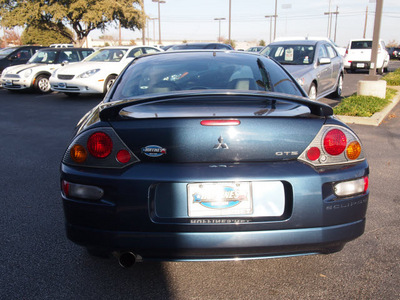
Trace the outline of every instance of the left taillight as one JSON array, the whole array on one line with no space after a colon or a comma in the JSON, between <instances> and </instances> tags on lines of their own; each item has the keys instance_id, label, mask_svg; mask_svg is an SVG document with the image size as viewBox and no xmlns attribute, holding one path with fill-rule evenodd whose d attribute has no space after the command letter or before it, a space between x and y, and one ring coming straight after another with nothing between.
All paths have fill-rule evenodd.
<instances>
[{"instance_id":1,"label":"left taillight","mask_svg":"<svg viewBox=\"0 0 400 300\"><path fill-rule=\"evenodd\" d=\"M96 128L83 133L74 139L68 148L63 158L63 163L70 165L104 168L122 168L139 161L139 160L121 140L112 128Z\"/></svg>"},{"instance_id":2,"label":"left taillight","mask_svg":"<svg viewBox=\"0 0 400 300\"><path fill-rule=\"evenodd\" d=\"M357 136L349 129L345 127L336 125L324 125L311 143L299 157L299 160L315 166L337 165L361 161L365 159L361 143Z\"/></svg>"}]
</instances>

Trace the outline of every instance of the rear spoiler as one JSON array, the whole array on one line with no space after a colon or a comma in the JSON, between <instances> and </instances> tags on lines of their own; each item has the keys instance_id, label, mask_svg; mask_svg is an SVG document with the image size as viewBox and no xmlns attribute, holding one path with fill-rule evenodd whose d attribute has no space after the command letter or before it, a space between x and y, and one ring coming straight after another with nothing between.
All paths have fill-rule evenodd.
<instances>
[{"instance_id":1,"label":"rear spoiler","mask_svg":"<svg viewBox=\"0 0 400 300\"><path fill-rule=\"evenodd\" d=\"M148 96L144 98L139 98L129 99L112 102L101 103L99 106L100 110L99 116L102 121L112 121L117 120L120 116L119 114L122 109L134 105L156 102L175 101L187 99L206 98L226 96L230 96L239 98L242 97L251 97L255 100L259 100L278 101L282 100L306 106L310 109L311 114L322 117L333 116L333 110L330 106L320 102L312 101L307 98L277 93L255 92L247 93L249 92L242 92L222 91L218 91L197 92L189 93L187 91L180 93L171 93L160 95Z\"/></svg>"}]
</instances>

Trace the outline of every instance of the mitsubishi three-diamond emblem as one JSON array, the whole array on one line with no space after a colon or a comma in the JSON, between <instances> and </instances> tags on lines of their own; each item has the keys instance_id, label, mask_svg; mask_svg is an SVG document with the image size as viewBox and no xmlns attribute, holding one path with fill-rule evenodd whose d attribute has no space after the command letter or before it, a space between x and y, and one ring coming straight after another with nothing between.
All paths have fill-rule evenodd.
<instances>
[{"instance_id":1,"label":"mitsubishi three-diamond emblem","mask_svg":"<svg viewBox=\"0 0 400 300\"><path fill-rule=\"evenodd\" d=\"M223 138L221 135L218 139L218 141L219 143L214 146L214 149L229 149L228 145L227 144L223 142Z\"/></svg>"}]
</instances>

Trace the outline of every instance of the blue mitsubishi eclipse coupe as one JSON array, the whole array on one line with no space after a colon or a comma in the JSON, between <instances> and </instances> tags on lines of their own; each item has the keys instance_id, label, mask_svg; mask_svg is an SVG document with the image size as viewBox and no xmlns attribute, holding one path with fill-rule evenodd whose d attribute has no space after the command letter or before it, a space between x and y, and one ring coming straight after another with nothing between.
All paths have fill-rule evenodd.
<instances>
[{"instance_id":1,"label":"blue mitsubishi eclipse coupe","mask_svg":"<svg viewBox=\"0 0 400 300\"><path fill-rule=\"evenodd\" d=\"M67 235L70 240L87 248L90 254L104 256L114 253L125 268L141 260L214 260L247 259L335 252L341 250L345 244L363 234L369 193L368 186L369 168L361 142L353 131L335 118L329 106L310 100L292 77L276 62L264 56L253 53L197 50L180 52L168 52L145 56L136 59L126 67L102 102L85 115L78 124L74 135L63 157L61 165L61 185Z\"/></svg>"}]
</instances>

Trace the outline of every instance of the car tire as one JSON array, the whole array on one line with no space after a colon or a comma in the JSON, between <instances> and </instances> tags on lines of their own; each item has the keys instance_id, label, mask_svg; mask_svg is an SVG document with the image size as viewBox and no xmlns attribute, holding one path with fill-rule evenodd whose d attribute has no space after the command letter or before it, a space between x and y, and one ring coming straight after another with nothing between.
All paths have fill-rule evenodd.
<instances>
[{"instance_id":1,"label":"car tire","mask_svg":"<svg viewBox=\"0 0 400 300\"><path fill-rule=\"evenodd\" d=\"M45 75L39 75L35 80L34 85L34 89L40 92L41 93L47 93L51 92L49 78L49 76Z\"/></svg>"},{"instance_id":2,"label":"car tire","mask_svg":"<svg viewBox=\"0 0 400 300\"><path fill-rule=\"evenodd\" d=\"M309 90L308 95L308 96L312 101L316 101L317 97L317 87L315 83L312 83Z\"/></svg>"},{"instance_id":3,"label":"car tire","mask_svg":"<svg viewBox=\"0 0 400 300\"><path fill-rule=\"evenodd\" d=\"M114 83L116 78L118 77L114 75L109 75L111 76L108 76L105 82L104 87L103 93L106 94L110 88L111 88Z\"/></svg>"},{"instance_id":4,"label":"car tire","mask_svg":"<svg viewBox=\"0 0 400 300\"><path fill-rule=\"evenodd\" d=\"M340 74L339 78L338 79L336 89L333 95L336 98L340 98L342 94L343 84L343 74Z\"/></svg>"},{"instance_id":5,"label":"car tire","mask_svg":"<svg viewBox=\"0 0 400 300\"><path fill-rule=\"evenodd\" d=\"M379 75L383 75L384 73L384 64L382 64L382 67L378 69L377 68L377 72Z\"/></svg>"}]
</instances>

